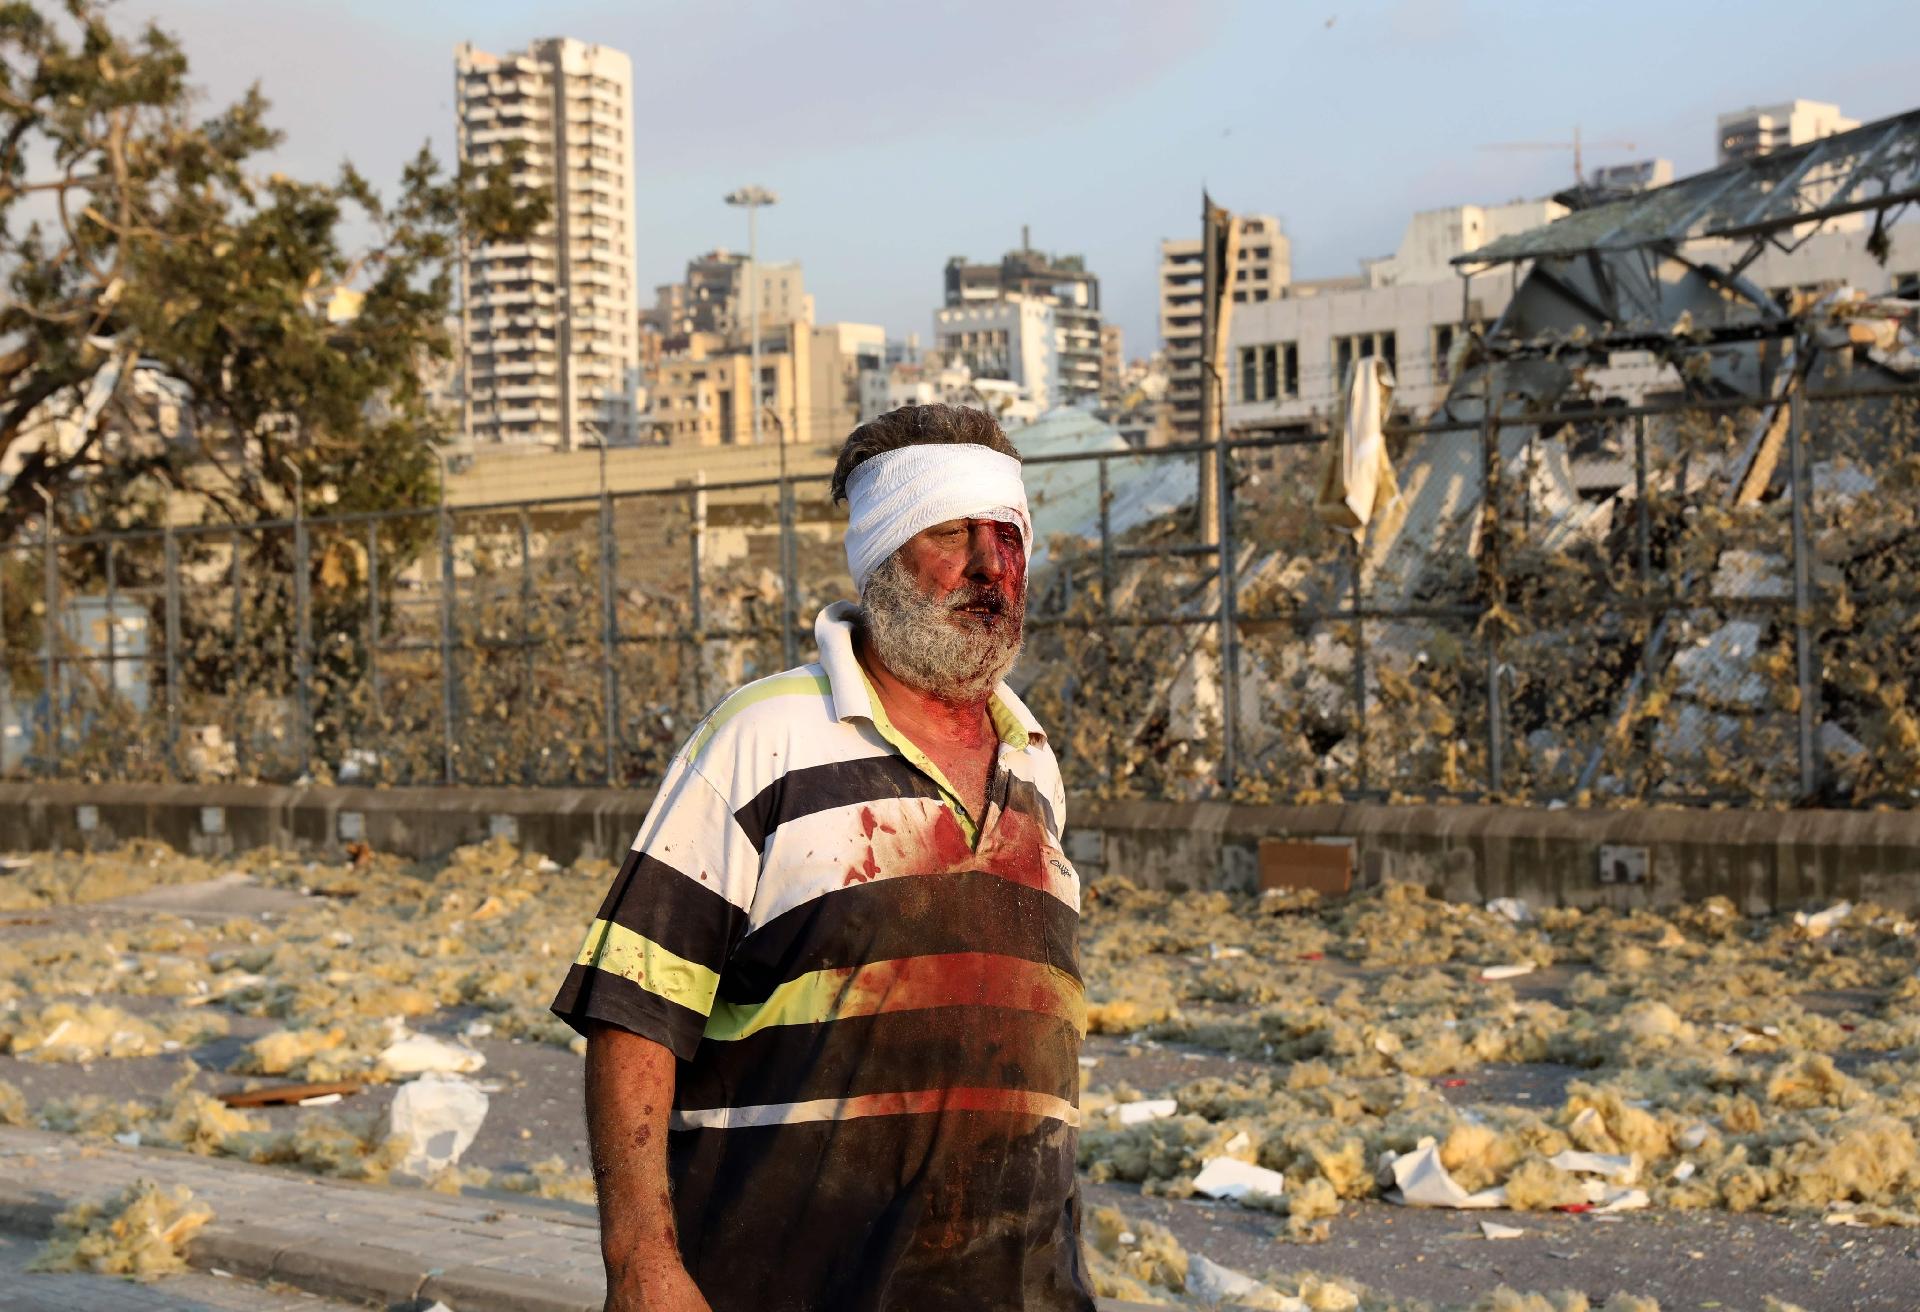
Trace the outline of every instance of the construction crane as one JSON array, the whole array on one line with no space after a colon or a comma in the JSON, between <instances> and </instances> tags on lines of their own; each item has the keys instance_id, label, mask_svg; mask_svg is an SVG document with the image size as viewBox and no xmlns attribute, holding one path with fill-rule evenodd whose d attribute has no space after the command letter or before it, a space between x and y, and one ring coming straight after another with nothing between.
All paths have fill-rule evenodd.
<instances>
[{"instance_id":1,"label":"construction crane","mask_svg":"<svg viewBox=\"0 0 1920 1312\"><path fill-rule=\"evenodd\" d=\"M1571 151L1576 186L1583 187L1587 184L1583 163L1583 146L1597 149L1630 151L1638 148L1635 143L1628 141L1583 142L1580 129L1576 124L1571 142L1508 142L1484 144L1479 149L1488 150L1538 150Z\"/></svg>"}]
</instances>

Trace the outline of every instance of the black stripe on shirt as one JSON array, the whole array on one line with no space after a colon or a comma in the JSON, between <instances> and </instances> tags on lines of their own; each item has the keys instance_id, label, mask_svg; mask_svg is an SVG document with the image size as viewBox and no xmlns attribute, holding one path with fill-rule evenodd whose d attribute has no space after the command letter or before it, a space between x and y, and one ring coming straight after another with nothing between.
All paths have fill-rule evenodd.
<instances>
[{"instance_id":1,"label":"black stripe on shirt","mask_svg":"<svg viewBox=\"0 0 1920 1312\"><path fill-rule=\"evenodd\" d=\"M940 874L896 876L833 890L780 914L741 939L720 979L719 996L732 1003L763 1002L779 984L816 970L851 968L897 958L964 952L994 953L1049 964L1078 980L1078 912L1047 892L981 870Z\"/></svg>"},{"instance_id":2,"label":"black stripe on shirt","mask_svg":"<svg viewBox=\"0 0 1920 1312\"><path fill-rule=\"evenodd\" d=\"M553 1013L583 1035L589 1033L591 1021L605 1022L665 1046L684 1062L690 1059L698 1046L707 1019L698 1012L647 990L630 980L594 966L572 964L551 1006Z\"/></svg>"},{"instance_id":3,"label":"black stripe on shirt","mask_svg":"<svg viewBox=\"0 0 1920 1312\"><path fill-rule=\"evenodd\" d=\"M713 887L718 872L683 872L639 850L629 850L597 917L619 924L683 958L720 973L747 919L746 913L732 904Z\"/></svg>"},{"instance_id":4,"label":"black stripe on shirt","mask_svg":"<svg viewBox=\"0 0 1920 1312\"><path fill-rule=\"evenodd\" d=\"M884 755L799 768L785 772L735 813L736 821L757 850L764 852L767 841L781 823L824 811L867 802L905 798L941 799L941 791L932 779L895 752Z\"/></svg>"},{"instance_id":5,"label":"black stripe on shirt","mask_svg":"<svg viewBox=\"0 0 1920 1312\"><path fill-rule=\"evenodd\" d=\"M1032 782L1016 776L1009 776L1004 808L1008 811L1026 814L1041 822L1049 836L1057 843L1060 839L1059 827L1050 801L1042 795Z\"/></svg>"},{"instance_id":6,"label":"black stripe on shirt","mask_svg":"<svg viewBox=\"0 0 1920 1312\"><path fill-rule=\"evenodd\" d=\"M818 1024L770 1026L738 1040L704 1042L696 1062L679 1067L675 1109L750 1106L946 1088L1007 1088L1041 1093L1078 1103L1078 1035L1071 1021L1044 1013L989 1006L958 1006L849 1017Z\"/></svg>"}]
</instances>

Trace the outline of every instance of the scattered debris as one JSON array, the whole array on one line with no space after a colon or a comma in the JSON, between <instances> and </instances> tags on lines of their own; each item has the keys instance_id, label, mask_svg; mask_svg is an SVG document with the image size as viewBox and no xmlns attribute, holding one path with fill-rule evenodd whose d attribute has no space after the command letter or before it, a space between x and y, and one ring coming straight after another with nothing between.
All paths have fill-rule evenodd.
<instances>
[{"instance_id":1,"label":"scattered debris","mask_svg":"<svg viewBox=\"0 0 1920 1312\"><path fill-rule=\"evenodd\" d=\"M1115 1120L1124 1125L1132 1125L1173 1116L1178 1112L1178 1103L1172 1099L1154 1099L1119 1103L1109 1108Z\"/></svg>"},{"instance_id":2,"label":"scattered debris","mask_svg":"<svg viewBox=\"0 0 1920 1312\"><path fill-rule=\"evenodd\" d=\"M1853 903L1843 901L1817 913L1795 912L1793 918L1796 925L1805 930L1810 937L1820 938L1844 922L1854 911Z\"/></svg>"},{"instance_id":3,"label":"scattered debris","mask_svg":"<svg viewBox=\"0 0 1920 1312\"><path fill-rule=\"evenodd\" d=\"M194 1200L190 1190L180 1187L170 1191L142 1178L108 1201L79 1203L56 1217L56 1231L32 1262L30 1270L129 1276L144 1280L185 1270L184 1246L193 1235L213 1218L211 1208Z\"/></svg>"},{"instance_id":4,"label":"scattered debris","mask_svg":"<svg viewBox=\"0 0 1920 1312\"><path fill-rule=\"evenodd\" d=\"M244 1108L284 1105L313 1105L313 1099L330 1096L337 1101L341 1097L358 1093L362 1086L355 1080L326 1082L290 1084L229 1092L217 1095L220 1102L229 1107Z\"/></svg>"},{"instance_id":5,"label":"scattered debris","mask_svg":"<svg viewBox=\"0 0 1920 1312\"><path fill-rule=\"evenodd\" d=\"M472 1142L487 1114L490 1099L477 1086L455 1074L429 1072L402 1087L395 1095L390 1108L390 1134L404 1146L399 1171L426 1181L456 1164Z\"/></svg>"},{"instance_id":6,"label":"scattered debris","mask_svg":"<svg viewBox=\"0 0 1920 1312\"><path fill-rule=\"evenodd\" d=\"M1238 1201L1258 1197L1280 1198L1284 1193L1286 1184L1284 1175L1270 1169L1229 1157L1217 1157L1207 1161L1193 1180L1194 1191L1214 1198Z\"/></svg>"},{"instance_id":7,"label":"scattered debris","mask_svg":"<svg viewBox=\"0 0 1920 1312\"><path fill-rule=\"evenodd\" d=\"M1523 1237L1527 1232L1523 1229L1488 1220L1484 1219L1478 1222L1484 1238L1491 1240L1513 1239Z\"/></svg>"},{"instance_id":8,"label":"scattered debris","mask_svg":"<svg viewBox=\"0 0 1920 1312\"><path fill-rule=\"evenodd\" d=\"M407 1032L401 1028L393 1042L379 1052L379 1064L393 1075L418 1075L430 1073L471 1073L483 1068L486 1060L483 1054L467 1045L430 1035Z\"/></svg>"}]
</instances>

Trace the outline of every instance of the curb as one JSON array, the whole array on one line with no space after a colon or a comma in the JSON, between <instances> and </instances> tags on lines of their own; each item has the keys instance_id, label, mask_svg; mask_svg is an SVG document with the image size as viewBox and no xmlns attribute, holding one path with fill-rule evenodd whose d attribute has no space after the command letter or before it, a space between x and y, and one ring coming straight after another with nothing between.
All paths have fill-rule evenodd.
<instances>
[{"instance_id":1,"label":"curb","mask_svg":"<svg viewBox=\"0 0 1920 1312\"><path fill-rule=\"evenodd\" d=\"M13 1141L0 1160L48 1151L97 1165L124 1163L112 1172L117 1182L145 1176L167 1184L170 1164L198 1174L214 1168L230 1179L273 1180L277 1192L314 1191L310 1224L297 1229L221 1215L218 1199L195 1190L216 1209L214 1218L189 1243L185 1255L189 1267L259 1282L270 1281L324 1297L379 1306L440 1300L457 1312L602 1312L604 1301L597 1263L584 1282L525 1269L510 1256L463 1260L472 1256L473 1218L448 1220L423 1252L382 1246L327 1232L353 1211L352 1198L403 1200L418 1214L455 1201L429 1192L314 1177L281 1168L157 1149L112 1147L61 1133L7 1129L0 1136ZM53 1234L56 1216L78 1201L112 1192L99 1172L88 1183L80 1172L34 1183L0 1168L0 1231L38 1240ZM597 1233L597 1222L574 1206L479 1190L459 1200L486 1206L483 1223L523 1232L530 1226ZM1145 1305L1100 1299L1098 1312L1147 1312ZM447 1256L439 1265L430 1254L436 1249Z\"/></svg>"}]
</instances>

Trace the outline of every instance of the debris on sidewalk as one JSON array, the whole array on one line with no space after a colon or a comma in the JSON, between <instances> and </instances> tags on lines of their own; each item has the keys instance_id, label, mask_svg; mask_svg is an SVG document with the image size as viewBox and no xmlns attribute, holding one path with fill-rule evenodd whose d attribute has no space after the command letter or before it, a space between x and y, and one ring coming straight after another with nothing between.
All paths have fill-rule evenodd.
<instances>
[{"instance_id":1,"label":"debris on sidewalk","mask_svg":"<svg viewBox=\"0 0 1920 1312\"><path fill-rule=\"evenodd\" d=\"M1172 1099L1143 1099L1135 1101L1116 1103L1109 1110L1115 1120L1121 1125L1133 1125L1173 1116L1178 1112L1178 1103Z\"/></svg>"},{"instance_id":2,"label":"debris on sidewalk","mask_svg":"<svg viewBox=\"0 0 1920 1312\"><path fill-rule=\"evenodd\" d=\"M401 1076L440 1073L462 1074L475 1072L484 1067L486 1059L480 1052L467 1045L435 1036L407 1031L404 1026L395 1026L393 1040L379 1052L379 1064L388 1073Z\"/></svg>"},{"instance_id":3,"label":"debris on sidewalk","mask_svg":"<svg viewBox=\"0 0 1920 1312\"><path fill-rule=\"evenodd\" d=\"M337 1101L342 1097L358 1093L363 1086L359 1081L332 1081L289 1084L226 1092L217 1095L220 1102L229 1107L246 1108L286 1105L315 1105L315 1099L330 1097Z\"/></svg>"},{"instance_id":4,"label":"debris on sidewalk","mask_svg":"<svg viewBox=\"0 0 1920 1312\"><path fill-rule=\"evenodd\" d=\"M1217 1157L1206 1161L1192 1183L1195 1191L1212 1198L1236 1201L1261 1197L1277 1199L1283 1196L1286 1190L1285 1176L1279 1172L1230 1157Z\"/></svg>"},{"instance_id":5,"label":"debris on sidewalk","mask_svg":"<svg viewBox=\"0 0 1920 1312\"><path fill-rule=\"evenodd\" d=\"M404 1153L397 1170L424 1182L457 1163L477 1134L490 1106L488 1096L476 1085L456 1074L432 1071L399 1088L390 1106L390 1135L401 1142Z\"/></svg>"},{"instance_id":6,"label":"debris on sidewalk","mask_svg":"<svg viewBox=\"0 0 1920 1312\"><path fill-rule=\"evenodd\" d=\"M210 1208L195 1201L190 1190L183 1187L167 1190L144 1178L105 1202L75 1204L56 1218L56 1231L36 1257L30 1269L51 1272L85 1272L149 1279L187 1269L182 1252L188 1240L214 1217Z\"/></svg>"}]
</instances>

